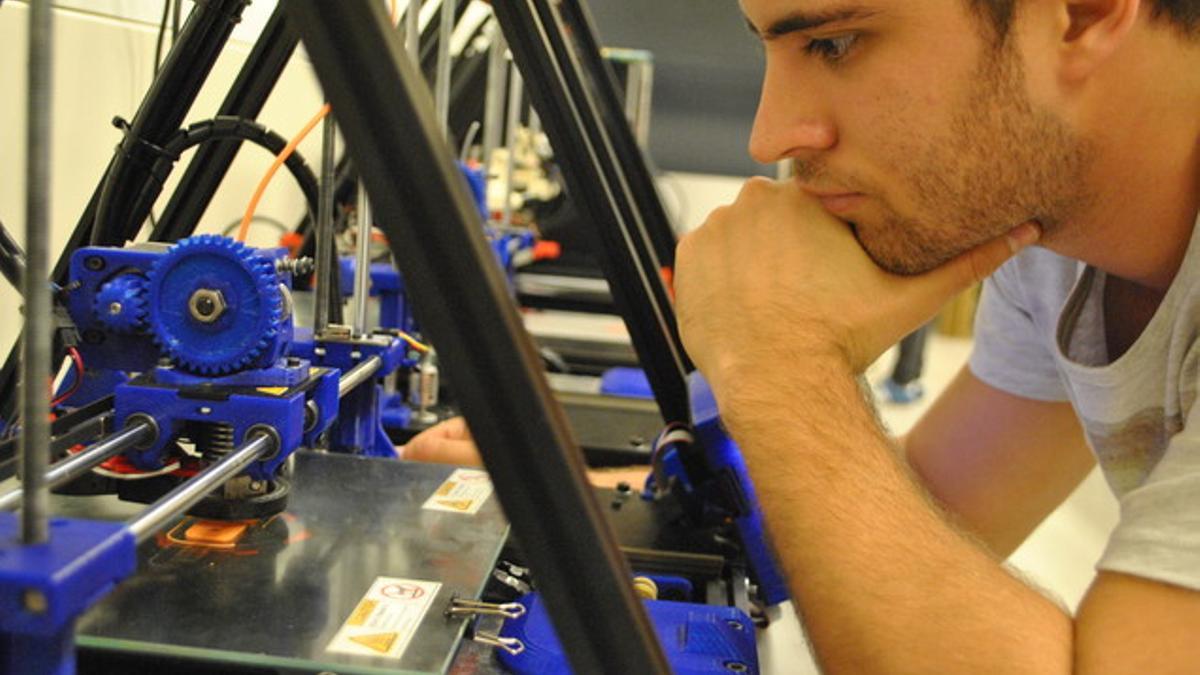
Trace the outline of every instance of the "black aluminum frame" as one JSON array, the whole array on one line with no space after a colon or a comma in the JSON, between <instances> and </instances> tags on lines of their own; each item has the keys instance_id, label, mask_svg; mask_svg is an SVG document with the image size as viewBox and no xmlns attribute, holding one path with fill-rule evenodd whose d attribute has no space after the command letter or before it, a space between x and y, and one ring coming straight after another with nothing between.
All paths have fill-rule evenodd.
<instances>
[{"instance_id":1,"label":"black aluminum frame","mask_svg":"<svg viewBox=\"0 0 1200 675\"><path fill-rule=\"evenodd\" d=\"M573 48L565 41L566 28L554 7L546 0L512 0L493 4L493 9L524 79L532 100L561 165L570 194L582 207L600 240L600 259L616 305L623 317L662 414L667 422L689 422L690 414L686 376L693 368L681 344L671 301L660 274L661 262L658 258L592 93L591 87Z\"/></svg>"},{"instance_id":2,"label":"black aluminum frame","mask_svg":"<svg viewBox=\"0 0 1200 675\"><path fill-rule=\"evenodd\" d=\"M571 27L569 35L577 44L576 52L581 68L591 82L597 109L613 146L616 161L626 176L631 195L644 221L647 234L661 264L673 268L677 238L656 187L648 159L639 146L625 115L622 99L612 67L603 57L594 22L586 6L578 0L561 0L558 6L567 25Z\"/></svg>"},{"instance_id":3,"label":"black aluminum frame","mask_svg":"<svg viewBox=\"0 0 1200 675\"><path fill-rule=\"evenodd\" d=\"M665 673L670 671L643 607L630 588L630 569L586 480L581 453L541 371L540 358L524 327L483 235L465 183L436 122L431 95L415 66L410 63L380 4L369 0L333 3L316 0L285 0L285 6L309 53L370 194L375 216L404 274L424 330L439 347L447 374L456 384L461 403L505 511L523 544L575 673ZM491 392L503 385L503 397Z\"/></svg>"},{"instance_id":4,"label":"black aluminum frame","mask_svg":"<svg viewBox=\"0 0 1200 675\"><path fill-rule=\"evenodd\" d=\"M276 6L216 115L256 119L277 83L299 40L298 36L287 24L282 9ZM241 148L240 142L206 144L196 152L164 210L157 226L149 238L154 241L174 241L192 234Z\"/></svg>"}]
</instances>

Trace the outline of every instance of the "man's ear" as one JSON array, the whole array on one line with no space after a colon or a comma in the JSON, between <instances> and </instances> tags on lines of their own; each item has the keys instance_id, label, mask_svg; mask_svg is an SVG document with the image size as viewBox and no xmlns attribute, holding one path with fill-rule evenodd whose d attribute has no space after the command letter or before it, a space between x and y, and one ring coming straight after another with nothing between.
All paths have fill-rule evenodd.
<instances>
[{"instance_id":1,"label":"man's ear","mask_svg":"<svg viewBox=\"0 0 1200 675\"><path fill-rule=\"evenodd\" d=\"M1142 0L1062 0L1062 27L1060 49L1062 61L1062 75L1068 82L1077 82L1085 79L1114 54L1129 35L1138 20Z\"/></svg>"}]
</instances>

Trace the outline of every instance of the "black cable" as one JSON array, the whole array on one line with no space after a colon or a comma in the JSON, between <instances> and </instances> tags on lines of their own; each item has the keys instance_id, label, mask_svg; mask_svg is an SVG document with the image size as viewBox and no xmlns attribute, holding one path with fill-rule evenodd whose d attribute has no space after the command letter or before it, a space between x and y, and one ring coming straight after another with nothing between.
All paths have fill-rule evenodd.
<instances>
[{"instance_id":1,"label":"black cable","mask_svg":"<svg viewBox=\"0 0 1200 675\"><path fill-rule=\"evenodd\" d=\"M0 221L0 271L18 292L22 292L22 280L24 275L25 261L24 252Z\"/></svg>"},{"instance_id":2,"label":"black cable","mask_svg":"<svg viewBox=\"0 0 1200 675\"><path fill-rule=\"evenodd\" d=\"M167 177L183 152L207 142L222 141L247 141L264 148L274 155L280 154L286 147L288 140L254 120L235 117L219 117L197 122L175 133L161 147L161 157L149 171L152 179L138 196L133 213L147 211L161 192ZM296 180L303 193L310 212L316 214L318 207L318 182L314 172L300 153L294 151L283 164Z\"/></svg>"},{"instance_id":3,"label":"black cable","mask_svg":"<svg viewBox=\"0 0 1200 675\"><path fill-rule=\"evenodd\" d=\"M182 0L174 0L172 14L172 45L173 45L179 34L181 26L181 20Z\"/></svg>"},{"instance_id":4,"label":"black cable","mask_svg":"<svg viewBox=\"0 0 1200 675\"><path fill-rule=\"evenodd\" d=\"M172 0L164 0L163 11L157 36L153 67L153 75L157 77L160 67L167 26Z\"/></svg>"},{"instance_id":5,"label":"black cable","mask_svg":"<svg viewBox=\"0 0 1200 675\"><path fill-rule=\"evenodd\" d=\"M290 233L291 229L281 221L273 217L255 214L252 218L251 223L260 222L268 225L278 230L283 235ZM221 234L227 237L231 237L235 231L239 228L243 218L239 217L231 221L221 230Z\"/></svg>"}]
</instances>

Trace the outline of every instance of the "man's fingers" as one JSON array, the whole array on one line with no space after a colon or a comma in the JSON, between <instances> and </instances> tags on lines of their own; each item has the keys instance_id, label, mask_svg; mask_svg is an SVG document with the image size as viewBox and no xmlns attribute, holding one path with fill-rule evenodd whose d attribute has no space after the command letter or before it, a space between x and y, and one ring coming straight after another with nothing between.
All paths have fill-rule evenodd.
<instances>
[{"instance_id":1,"label":"man's fingers","mask_svg":"<svg viewBox=\"0 0 1200 675\"><path fill-rule=\"evenodd\" d=\"M482 466L482 460L474 443L468 440L453 440L426 435L419 435L411 440L400 451L400 457L407 461L449 464L463 466Z\"/></svg>"},{"instance_id":2,"label":"man's fingers","mask_svg":"<svg viewBox=\"0 0 1200 675\"><path fill-rule=\"evenodd\" d=\"M1034 223L1025 223L1012 230L1006 235L995 239L970 250L927 274L926 278L930 285L930 289L937 295L941 302L989 276L1003 264L1024 248L1037 242L1040 236L1040 229Z\"/></svg>"},{"instance_id":3,"label":"man's fingers","mask_svg":"<svg viewBox=\"0 0 1200 675\"><path fill-rule=\"evenodd\" d=\"M416 438L429 437L448 440L453 440L468 441L473 439L464 417L458 416L438 423L430 427L416 436Z\"/></svg>"}]
</instances>

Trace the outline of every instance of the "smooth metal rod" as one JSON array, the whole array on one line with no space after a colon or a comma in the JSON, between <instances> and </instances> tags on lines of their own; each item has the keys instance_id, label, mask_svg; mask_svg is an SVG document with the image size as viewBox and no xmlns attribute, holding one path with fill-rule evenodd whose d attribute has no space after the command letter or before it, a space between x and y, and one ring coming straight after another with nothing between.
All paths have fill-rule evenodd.
<instances>
[{"instance_id":1,"label":"smooth metal rod","mask_svg":"<svg viewBox=\"0 0 1200 675\"><path fill-rule=\"evenodd\" d=\"M382 360L377 356L373 356L361 362L350 370L341 375L339 380L338 391L339 400L355 388L363 383L373 376L379 369L382 365Z\"/></svg>"},{"instance_id":2,"label":"smooth metal rod","mask_svg":"<svg viewBox=\"0 0 1200 675\"><path fill-rule=\"evenodd\" d=\"M355 266L353 309L353 331L355 336L365 335L368 329L367 318L369 302L371 257L370 248L372 229L372 221L370 205L365 184L359 181L357 197L357 210L358 227Z\"/></svg>"},{"instance_id":3,"label":"smooth metal rod","mask_svg":"<svg viewBox=\"0 0 1200 675\"><path fill-rule=\"evenodd\" d=\"M266 433L258 433L250 440L217 462L209 466L191 479L177 487L129 522L126 526L139 543L159 531L165 524L184 512L207 495L241 472L265 453L275 448L275 440Z\"/></svg>"},{"instance_id":4,"label":"smooth metal rod","mask_svg":"<svg viewBox=\"0 0 1200 675\"><path fill-rule=\"evenodd\" d=\"M639 61L631 55L629 59L624 59L626 75L624 98L624 113L627 120L636 133L639 102L638 98L641 92L641 86L640 82L642 73Z\"/></svg>"},{"instance_id":5,"label":"smooth metal rod","mask_svg":"<svg viewBox=\"0 0 1200 675\"><path fill-rule=\"evenodd\" d=\"M84 474L99 464L142 441L145 433L152 430L149 424L142 422L130 426L51 466L43 479L48 490L70 482ZM0 511L7 511L20 505L23 489L19 488L0 497Z\"/></svg>"},{"instance_id":6,"label":"smooth metal rod","mask_svg":"<svg viewBox=\"0 0 1200 675\"><path fill-rule=\"evenodd\" d=\"M334 263L333 214L336 184L335 167L336 123L332 112L326 115L323 121L321 165L321 182L314 233L316 264L315 276L316 284L314 315L314 335L319 337L328 325L330 304L338 298L338 289L334 287L332 267Z\"/></svg>"},{"instance_id":7,"label":"smooth metal rod","mask_svg":"<svg viewBox=\"0 0 1200 675\"><path fill-rule=\"evenodd\" d=\"M637 95L638 107L636 111L633 129L635 137L639 145L645 150L649 151L649 141L652 110L652 96L654 80L654 64L652 60L641 61L638 69L639 73L638 82L640 89Z\"/></svg>"},{"instance_id":8,"label":"smooth metal rod","mask_svg":"<svg viewBox=\"0 0 1200 675\"><path fill-rule=\"evenodd\" d=\"M405 40L406 50L413 64L419 64L420 34L420 13L422 0L410 0L409 6L405 16Z\"/></svg>"},{"instance_id":9,"label":"smooth metal rod","mask_svg":"<svg viewBox=\"0 0 1200 675\"><path fill-rule=\"evenodd\" d=\"M507 156L505 170L505 191L501 225L509 228L512 224L512 202L515 155L518 147L517 134L520 124L520 119L523 103L523 81L517 65L513 63L510 68L506 132Z\"/></svg>"},{"instance_id":10,"label":"smooth metal rod","mask_svg":"<svg viewBox=\"0 0 1200 675\"><path fill-rule=\"evenodd\" d=\"M483 150L482 159L486 171L490 171L492 157L495 151L503 143L507 58L506 60L507 44L498 23L493 19L488 30L492 40L489 48L486 77L483 130Z\"/></svg>"},{"instance_id":11,"label":"smooth metal rod","mask_svg":"<svg viewBox=\"0 0 1200 675\"><path fill-rule=\"evenodd\" d=\"M451 58L450 45L454 29L456 0L442 0L440 11L439 37L437 45L437 54L435 84L435 104L436 116L444 135L449 139L449 113L451 78Z\"/></svg>"},{"instance_id":12,"label":"smooth metal rod","mask_svg":"<svg viewBox=\"0 0 1200 675\"><path fill-rule=\"evenodd\" d=\"M50 170L52 114L52 65L53 35L51 2L32 2L29 9L28 81L26 189L26 265L23 283L25 318L22 367L21 414L22 431L19 443L22 470L21 539L26 544L44 543L48 538L48 490L44 482L50 441L49 417L50 401L48 379L51 368L52 318L49 286L50 194Z\"/></svg>"}]
</instances>

